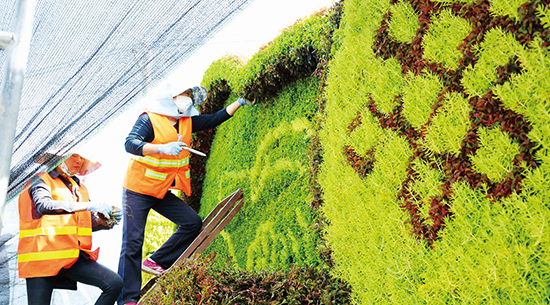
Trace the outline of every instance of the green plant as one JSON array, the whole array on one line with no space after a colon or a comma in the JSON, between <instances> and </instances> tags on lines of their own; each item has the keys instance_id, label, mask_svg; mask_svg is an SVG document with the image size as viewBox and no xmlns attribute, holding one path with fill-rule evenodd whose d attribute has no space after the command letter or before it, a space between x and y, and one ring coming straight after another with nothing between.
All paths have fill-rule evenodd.
<instances>
[{"instance_id":1,"label":"green plant","mask_svg":"<svg viewBox=\"0 0 550 305\"><path fill-rule=\"evenodd\" d=\"M395 99L396 96L400 93L405 82L404 78L401 72L401 67L398 61L392 58L382 62L374 61L372 66L369 70L368 77L370 80L368 89L372 98L375 102L382 113L386 114L391 112L397 105Z\"/></svg>"},{"instance_id":2,"label":"green plant","mask_svg":"<svg viewBox=\"0 0 550 305\"><path fill-rule=\"evenodd\" d=\"M156 289L139 303L148 304L218 304L222 305L243 304L311 304L321 305L338 304L349 304L350 291L348 285L330 275L328 271L314 267L294 267L261 272L239 271L235 269L220 268L210 259L191 258L171 272L163 275L158 282Z\"/></svg>"},{"instance_id":3,"label":"green plant","mask_svg":"<svg viewBox=\"0 0 550 305\"><path fill-rule=\"evenodd\" d=\"M470 157L475 171L487 175L489 179L493 181L502 182L506 176L513 168L513 164L512 162L516 154L520 152L519 145L511 140L508 135L495 128L493 129L480 128L478 132L481 147L477 150L477 154Z\"/></svg>"},{"instance_id":4,"label":"green plant","mask_svg":"<svg viewBox=\"0 0 550 305\"><path fill-rule=\"evenodd\" d=\"M414 10L412 6L407 2L403 1L396 4L391 7L390 11L392 15L391 20L389 23L389 34L399 42L406 43L410 43L415 36L416 32L419 27L418 14Z\"/></svg>"},{"instance_id":5,"label":"green plant","mask_svg":"<svg viewBox=\"0 0 550 305\"><path fill-rule=\"evenodd\" d=\"M438 96L443 88L443 85L437 75L435 75L429 72L425 72L424 74L416 76L411 73L407 75L407 83L403 91L403 115L411 124L415 129L420 130L422 126L428 122L428 120L433 112L433 108L436 104Z\"/></svg>"},{"instance_id":6,"label":"green plant","mask_svg":"<svg viewBox=\"0 0 550 305\"><path fill-rule=\"evenodd\" d=\"M493 1L426 1L407 1L419 16L419 27L412 41L406 42L388 34L391 28L405 25L392 24L396 1L350 1L345 2L345 12L327 79L325 117L320 137L323 148L320 182L323 189L324 204L321 209L327 219L324 238L331 249L335 264L333 274L347 281L353 289L353 302L359 304L544 304L549 302L547 218L550 214L548 206L550 173L548 73L549 35L541 8L544 1L531 1L517 7L518 19L494 14L503 1L492 7ZM391 83L389 91L380 85L380 79ZM394 80L400 77L406 80L401 86Z\"/></svg>"},{"instance_id":7,"label":"green plant","mask_svg":"<svg viewBox=\"0 0 550 305\"><path fill-rule=\"evenodd\" d=\"M313 78L308 78L288 86L272 100L239 112L229 121L219 127L206 168L207 173L201 207L201 216L207 214L214 205L237 188L244 189L245 205L224 231L224 239L216 239L206 252L217 252L220 263L229 259L240 268L261 270L278 267L320 263L320 259L317 249L319 242L319 237L314 225L313 211L307 205L310 198L306 158L312 129L311 119L315 116L317 88L319 82ZM229 239L235 252L229 254Z\"/></svg>"},{"instance_id":8,"label":"green plant","mask_svg":"<svg viewBox=\"0 0 550 305\"><path fill-rule=\"evenodd\" d=\"M423 39L422 44L424 48L424 58L436 63L441 63L445 67L452 70L457 69L459 61L462 55L458 48L471 30L471 25L469 21L461 18L453 14L451 10L443 10L435 18Z\"/></svg>"},{"instance_id":9,"label":"green plant","mask_svg":"<svg viewBox=\"0 0 550 305\"><path fill-rule=\"evenodd\" d=\"M540 5L537 9L537 14L541 21L541 22L546 29L550 28L550 8L543 6L545 5Z\"/></svg>"},{"instance_id":10,"label":"green plant","mask_svg":"<svg viewBox=\"0 0 550 305\"><path fill-rule=\"evenodd\" d=\"M524 0L491 0L491 5L490 9L493 14L503 16L509 16L519 21L520 17L518 13L518 8L528 1Z\"/></svg>"},{"instance_id":11,"label":"green plant","mask_svg":"<svg viewBox=\"0 0 550 305\"><path fill-rule=\"evenodd\" d=\"M522 47L513 36L512 34L504 32L501 28L496 28L491 30L485 35L484 40L477 51L479 58L475 66L470 66L465 69L462 81L466 92L473 96L481 96L485 95L497 80L495 71L497 67L506 65L514 55L521 53Z\"/></svg>"},{"instance_id":12,"label":"green plant","mask_svg":"<svg viewBox=\"0 0 550 305\"><path fill-rule=\"evenodd\" d=\"M462 141L466 138L470 125L469 117L471 108L466 99L460 93L450 93L445 96L442 107L434 117L431 124L427 127L426 146L430 152L440 154L448 153L457 157L461 150Z\"/></svg>"}]
</instances>

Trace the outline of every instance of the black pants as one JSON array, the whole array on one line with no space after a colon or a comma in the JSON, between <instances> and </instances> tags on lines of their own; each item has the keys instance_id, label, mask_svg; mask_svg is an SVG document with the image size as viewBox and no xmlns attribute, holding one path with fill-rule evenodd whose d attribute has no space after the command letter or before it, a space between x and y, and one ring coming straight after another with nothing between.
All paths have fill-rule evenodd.
<instances>
[{"instance_id":1,"label":"black pants","mask_svg":"<svg viewBox=\"0 0 550 305\"><path fill-rule=\"evenodd\" d=\"M169 192L161 199L123 189L123 205L124 209L123 236L118 273L123 278L124 286L119 300L120 304L138 301L141 287L141 273L142 251L146 221L151 208L178 225L178 229L150 258L165 269L170 267L185 250L199 233L202 226L202 220L194 210L179 198Z\"/></svg>"},{"instance_id":2,"label":"black pants","mask_svg":"<svg viewBox=\"0 0 550 305\"><path fill-rule=\"evenodd\" d=\"M111 305L115 303L121 291L123 284L121 277L116 273L102 265L90 259L87 255L81 252L80 256L73 266L67 269L61 269L58 275L50 277L26 278L27 288L28 304L37 305L49 305L51 301L51 297L55 286L59 277L62 276L71 280L98 287L102 290L102 293L95 303L97 305Z\"/></svg>"}]
</instances>

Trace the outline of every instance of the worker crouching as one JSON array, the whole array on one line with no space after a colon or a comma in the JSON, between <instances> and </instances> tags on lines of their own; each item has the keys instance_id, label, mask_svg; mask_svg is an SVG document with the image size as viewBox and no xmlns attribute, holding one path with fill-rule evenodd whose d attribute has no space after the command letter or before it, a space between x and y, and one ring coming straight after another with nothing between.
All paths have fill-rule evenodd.
<instances>
[{"instance_id":1,"label":"worker crouching","mask_svg":"<svg viewBox=\"0 0 550 305\"><path fill-rule=\"evenodd\" d=\"M18 266L19 278L26 278L28 303L33 305L50 304L54 288L77 290L76 281L101 288L102 292L95 304L114 304L120 293L123 284L120 276L97 262L99 249L92 250L92 231L110 229L120 221L122 216L121 210L104 202L91 202L87 189L76 175L83 176L97 169L101 165L77 154L73 154L51 172L39 174L19 196L20 235L18 249Z\"/></svg>"}]
</instances>

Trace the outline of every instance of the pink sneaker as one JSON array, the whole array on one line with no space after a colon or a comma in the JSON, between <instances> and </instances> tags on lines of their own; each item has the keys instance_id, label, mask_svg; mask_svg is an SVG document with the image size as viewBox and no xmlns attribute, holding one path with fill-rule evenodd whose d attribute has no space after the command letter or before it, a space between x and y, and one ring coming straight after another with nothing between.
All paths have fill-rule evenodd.
<instances>
[{"instance_id":1,"label":"pink sneaker","mask_svg":"<svg viewBox=\"0 0 550 305\"><path fill-rule=\"evenodd\" d=\"M153 261L152 259L148 258L144 261L143 261L141 269L142 269L142 271L155 275L158 275L164 272L166 270L165 269Z\"/></svg>"}]
</instances>

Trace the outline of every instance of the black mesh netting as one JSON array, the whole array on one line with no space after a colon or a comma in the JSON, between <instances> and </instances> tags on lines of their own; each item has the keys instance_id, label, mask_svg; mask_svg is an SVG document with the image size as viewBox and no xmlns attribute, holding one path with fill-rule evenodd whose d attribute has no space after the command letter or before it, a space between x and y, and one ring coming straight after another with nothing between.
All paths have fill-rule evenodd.
<instances>
[{"instance_id":1,"label":"black mesh netting","mask_svg":"<svg viewBox=\"0 0 550 305\"><path fill-rule=\"evenodd\" d=\"M66 154L80 142L92 136L140 97L142 90L157 82L169 71L178 66L210 38L228 20L254 0L128 0L60 1L38 0L33 29L33 34L22 96L12 159L7 201L17 196L26 182L36 173L51 168L58 160L52 156ZM10 31L16 0L1 0L0 5L0 30ZM0 51L0 67L4 67L5 53Z\"/></svg>"}]
</instances>

